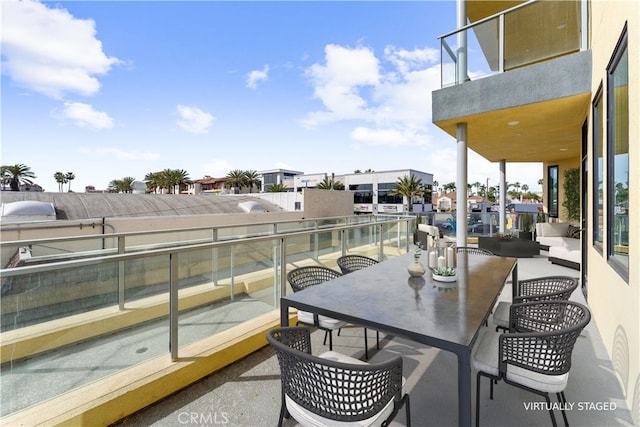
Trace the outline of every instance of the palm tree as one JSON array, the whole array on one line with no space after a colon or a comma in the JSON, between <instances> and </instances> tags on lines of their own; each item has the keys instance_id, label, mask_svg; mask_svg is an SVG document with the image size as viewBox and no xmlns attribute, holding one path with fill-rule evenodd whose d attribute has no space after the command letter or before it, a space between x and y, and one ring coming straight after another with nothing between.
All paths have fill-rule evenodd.
<instances>
[{"instance_id":1,"label":"palm tree","mask_svg":"<svg viewBox=\"0 0 640 427\"><path fill-rule=\"evenodd\" d=\"M65 179L67 183L68 181L68 192L71 192L70 186L70 182L76 177L74 173L70 172L67 172L65 175Z\"/></svg>"},{"instance_id":2,"label":"palm tree","mask_svg":"<svg viewBox=\"0 0 640 427\"><path fill-rule=\"evenodd\" d=\"M54 174L54 178L55 180L58 184L59 192L62 192L63 190L63 184L67 182L66 179L65 174L61 172L55 172Z\"/></svg>"},{"instance_id":3,"label":"palm tree","mask_svg":"<svg viewBox=\"0 0 640 427\"><path fill-rule=\"evenodd\" d=\"M0 168L1 173L3 182L9 182L10 187L11 191L20 191L19 187L21 182L29 185L33 184L32 178L33 179L37 178L33 172L31 171L29 167L23 164L17 164L13 165L5 165Z\"/></svg>"},{"instance_id":4,"label":"palm tree","mask_svg":"<svg viewBox=\"0 0 640 427\"><path fill-rule=\"evenodd\" d=\"M317 189L330 190L344 190L345 188L344 184L340 181L336 181L332 178L325 176L325 177L316 187Z\"/></svg>"},{"instance_id":5,"label":"palm tree","mask_svg":"<svg viewBox=\"0 0 640 427\"><path fill-rule=\"evenodd\" d=\"M443 190L448 193L448 192L452 192L456 190L456 186L455 182L452 182L448 183L443 186Z\"/></svg>"},{"instance_id":6,"label":"palm tree","mask_svg":"<svg viewBox=\"0 0 640 427\"><path fill-rule=\"evenodd\" d=\"M413 175L408 176L406 175L398 180L395 184L393 189L388 193L391 195L400 195L406 198L408 202L408 212L412 211L413 198L421 196L424 194L424 190L422 187L422 183L421 179L417 178Z\"/></svg>"},{"instance_id":7,"label":"palm tree","mask_svg":"<svg viewBox=\"0 0 640 427\"><path fill-rule=\"evenodd\" d=\"M269 192L287 192L289 191L287 186L281 183L275 183L277 184L272 184L269 188Z\"/></svg>"},{"instance_id":8,"label":"palm tree","mask_svg":"<svg viewBox=\"0 0 640 427\"><path fill-rule=\"evenodd\" d=\"M136 178L128 176L130 177L125 177L121 179L116 179L111 181L108 186L108 192L125 193L132 193L132 185Z\"/></svg>"},{"instance_id":9,"label":"palm tree","mask_svg":"<svg viewBox=\"0 0 640 427\"><path fill-rule=\"evenodd\" d=\"M172 170L166 169L163 171L163 175L166 175L167 181L170 186L170 194L172 188L175 189L176 187L179 194L183 186L191 183L188 172L182 169L176 169Z\"/></svg>"},{"instance_id":10,"label":"palm tree","mask_svg":"<svg viewBox=\"0 0 640 427\"><path fill-rule=\"evenodd\" d=\"M251 193L254 186L258 188L258 189L261 187L262 183L256 170L247 170L244 173L245 182L244 180L245 185L249 187Z\"/></svg>"},{"instance_id":11,"label":"palm tree","mask_svg":"<svg viewBox=\"0 0 640 427\"><path fill-rule=\"evenodd\" d=\"M244 171L237 169L229 172L226 177L225 186L233 190L231 191L236 194L240 192L245 183L246 178Z\"/></svg>"},{"instance_id":12,"label":"palm tree","mask_svg":"<svg viewBox=\"0 0 640 427\"><path fill-rule=\"evenodd\" d=\"M150 172L145 175L144 179L146 186L146 187L149 191L156 192L157 189L162 188L161 185L161 174L156 172Z\"/></svg>"}]
</instances>

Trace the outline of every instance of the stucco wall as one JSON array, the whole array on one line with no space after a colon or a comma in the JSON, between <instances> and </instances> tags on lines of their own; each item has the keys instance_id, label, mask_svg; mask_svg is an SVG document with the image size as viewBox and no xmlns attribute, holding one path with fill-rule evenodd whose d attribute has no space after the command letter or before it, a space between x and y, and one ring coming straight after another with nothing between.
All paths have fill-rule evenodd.
<instances>
[{"instance_id":1,"label":"stucco wall","mask_svg":"<svg viewBox=\"0 0 640 427\"><path fill-rule=\"evenodd\" d=\"M353 215L354 205L354 195L352 191L339 191L310 189L303 189L304 207L304 214L305 218L319 218L324 217L347 216Z\"/></svg>"},{"instance_id":2,"label":"stucco wall","mask_svg":"<svg viewBox=\"0 0 640 427\"><path fill-rule=\"evenodd\" d=\"M591 1L591 46L593 53L592 93L594 97L601 84L606 89L607 68L626 23L628 29L629 99L629 156L630 216L629 245L629 278L627 282L609 266L605 255L591 245L587 244L588 262L588 300L595 321L622 385L626 400L632 412L636 424L640 425L640 264L640 147L640 44L640 8L636 1L611 1ZM588 238L592 239L593 231L591 214L594 200L589 196L589 207ZM592 168L589 167L589 195L593 194L592 189ZM593 130L591 122L589 128L589 141L592 142ZM606 90L604 92L604 105L606 105ZM608 176L605 163L604 176ZM606 131L604 137L606 150ZM591 150L588 157L593 158Z\"/></svg>"}]
</instances>

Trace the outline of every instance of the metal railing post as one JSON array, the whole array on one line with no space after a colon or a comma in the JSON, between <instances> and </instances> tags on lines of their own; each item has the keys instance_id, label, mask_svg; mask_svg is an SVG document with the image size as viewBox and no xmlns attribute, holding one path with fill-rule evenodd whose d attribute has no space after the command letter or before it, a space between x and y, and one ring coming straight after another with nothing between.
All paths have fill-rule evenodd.
<instances>
[{"instance_id":1,"label":"metal railing post","mask_svg":"<svg viewBox=\"0 0 640 427\"><path fill-rule=\"evenodd\" d=\"M178 358L178 308L179 296L178 291L179 269L178 258L179 254L175 253L169 254L170 270L169 293L169 344L171 360L175 362Z\"/></svg>"},{"instance_id":2,"label":"metal railing post","mask_svg":"<svg viewBox=\"0 0 640 427\"><path fill-rule=\"evenodd\" d=\"M286 259L286 244L285 239L283 236L280 240L280 280L281 296L286 296L287 292L286 291L286 267L287 263Z\"/></svg>"},{"instance_id":3,"label":"metal railing post","mask_svg":"<svg viewBox=\"0 0 640 427\"><path fill-rule=\"evenodd\" d=\"M125 310L125 261L118 261L118 304L119 310ZM125 254L125 236L118 236L117 242L118 246L118 254Z\"/></svg>"}]
</instances>

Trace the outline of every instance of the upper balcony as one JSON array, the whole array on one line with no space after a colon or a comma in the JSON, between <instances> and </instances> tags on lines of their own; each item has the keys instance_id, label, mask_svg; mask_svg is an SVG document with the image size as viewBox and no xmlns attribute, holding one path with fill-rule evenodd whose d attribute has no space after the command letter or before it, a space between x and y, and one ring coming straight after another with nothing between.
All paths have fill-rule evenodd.
<instances>
[{"instance_id":1,"label":"upper balcony","mask_svg":"<svg viewBox=\"0 0 640 427\"><path fill-rule=\"evenodd\" d=\"M591 88L591 53L587 48L586 6L581 2L534 1L526 2L480 2L466 1L467 17L471 24L441 36L441 61L442 89L433 92L433 122L452 136L456 136L456 123L467 122L469 147L490 161L535 162L554 161L578 156L580 152L580 131L588 110Z\"/></svg>"}]
</instances>

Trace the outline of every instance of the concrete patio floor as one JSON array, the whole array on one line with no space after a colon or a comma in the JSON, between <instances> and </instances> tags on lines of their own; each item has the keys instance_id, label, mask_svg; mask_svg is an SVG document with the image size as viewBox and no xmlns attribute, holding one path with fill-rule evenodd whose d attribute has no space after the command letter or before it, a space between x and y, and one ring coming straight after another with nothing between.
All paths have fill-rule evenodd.
<instances>
[{"instance_id":1,"label":"concrete patio floor","mask_svg":"<svg viewBox=\"0 0 640 427\"><path fill-rule=\"evenodd\" d=\"M145 409L118 422L116 426L183 426L220 425L253 427L277 425L280 405L280 372L276 357L268 346L228 367ZM380 350L370 349L371 361L380 361L396 355L403 355L407 390L410 395L412 424L416 426L457 426L457 360L453 354L400 338L381 334ZM578 339L574 350L572 368L566 394L570 409L567 414L570 425L602 427L634 425L631 414L625 402L622 390L593 320ZM489 399L489 382L484 378L481 396L481 426L551 426L550 417L544 405L534 405L544 400L536 395L500 382L495 388L494 400ZM550 264L544 256L519 260L519 279L562 274L578 278L578 271ZM347 328L334 338L334 350L360 358L364 356L362 328ZM323 332L313 332L313 353L320 353L328 348L322 345ZM404 411L400 411L392 425L405 425ZM576 301L585 302L579 287L571 298ZM510 291L508 286L499 299L509 300ZM296 422L291 419L285 421L285 426L296 426ZM375 342L373 331L369 331L369 344ZM562 424L561 413L556 411L558 422ZM473 388L475 396L475 372Z\"/></svg>"}]
</instances>

